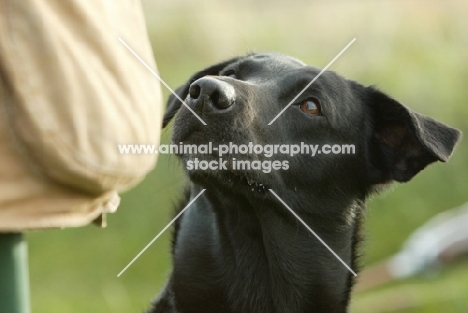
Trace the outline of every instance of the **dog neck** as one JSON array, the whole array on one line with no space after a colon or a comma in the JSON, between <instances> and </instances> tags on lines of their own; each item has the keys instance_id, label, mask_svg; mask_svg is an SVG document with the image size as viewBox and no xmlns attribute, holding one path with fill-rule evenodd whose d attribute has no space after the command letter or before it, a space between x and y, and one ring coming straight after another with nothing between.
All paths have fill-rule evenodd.
<instances>
[{"instance_id":1,"label":"dog neck","mask_svg":"<svg viewBox=\"0 0 468 313\"><path fill-rule=\"evenodd\" d=\"M194 223L192 229L198 228L202 232L206 245L197 251L176 253L175 267L183 267L184 257L202 257L207 277L211 277L213 284L217 281L224 281L212 290L234 312L346 312L352 280L349 270L279 202L273 196L256 200L255 196L249 199L219 197L220 193L207 190L190 210L190 218L183 219ZM321 210L314 209L315 198L311 196L306 213L303 209L300 216L340 258L354 269L354 253L357 229L356 206L351 202L339 210L353 217L347 219L322 216L310 212L323 212L323 207L327 207L327 203L320 202ZM335 203L330 203L330 214L338 210ZM200 187L195 185L192 188L192 195L198 194ZM209 224L205 220L196 226L197 219L212 219Z\"/></svg>"}]
</instances>

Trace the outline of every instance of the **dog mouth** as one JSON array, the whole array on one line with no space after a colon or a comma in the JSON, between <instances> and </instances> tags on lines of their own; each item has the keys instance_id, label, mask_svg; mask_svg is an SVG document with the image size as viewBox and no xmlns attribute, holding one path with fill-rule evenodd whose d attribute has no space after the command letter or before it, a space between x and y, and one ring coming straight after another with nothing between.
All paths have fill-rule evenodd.
<instances>
[{"instance_id":1,"label":"dog mouth","mask_svg":"<svg viewBox=\"0 0 468 313\"><path fill-rule=\"evenodd\" d=\"M224 159L214 155L177 155L183 163L184 170L191 180L204 187L226 187L232 190L238 189L243 191L247 191L259 194L263 194L267 192L270 187L269 176L260 170L250 170L236 169L232 167L233 162L238 162L239 158L228 157ZM210 168L210 164L223 168ZM199 166L203 162L204 166ZM198 166L195 165L197 161Z\"/></svg>"},{"instance_id":2,"label":"dog mouth","mask_svg":"<svg viewBox=\"0 0 468 313\"><path fill-rule=\"evenodd\" d=\"M265 193L270 189L266 183L260 182L257 178L253 178L249 173L241 173L232 171L232 172L227 173L228 179L227 177L228 182L234 184L238 185L242 185L248 189L252 192L261 193Z\"/></svg>"},{"instance_id":3,"label":"dog mouth","mask_svg":"<svg viewBox=\"0 0 468 313\"><path fill-rule=\"evenodd\" d=\"M236 153L228 152L221 153L221 145L226 146L232 142L238 146L243 146L248 144L247 135L239 132L226 134L222 131L214 132L199 125L190 123L188 127L177 127L177 131L176 136L173 136L173 143L183 143L184 145L197 146L198 148L195 153L187 151L176 153L177 157L182 161L183 168L190 180L201 186L208 188L225 188L231 190L237 190L242 193L255 194L266 194L270 188L277 179L271 179L276 176L272 167L271 160L261 155ZM209 147L207 152L200 152L200 146ZM251 167L254 162L258 167ZM241 167L241 163L245 164L245 168ZM257 164L261 164L260 169Z\"/></svg>"}]
</instances>

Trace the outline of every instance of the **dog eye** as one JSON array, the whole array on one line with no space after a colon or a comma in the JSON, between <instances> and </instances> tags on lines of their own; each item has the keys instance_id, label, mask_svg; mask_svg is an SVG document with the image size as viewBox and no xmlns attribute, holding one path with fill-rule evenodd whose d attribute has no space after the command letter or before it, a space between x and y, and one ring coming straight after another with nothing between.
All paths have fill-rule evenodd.
<instances>
[{"instance_id":1,"label":"dog eye","mask_svg":"<svg viewBox=\"0 0 468 313\"><path fill-rule=\"evenodd\" d=\"M316 115L320 115L321 113L321 108L319 102L315 99L308 99L304 101L299 105L299 106L302 111L309 114Z\"/></svg>"},{"instance_id":2,"label":"dog eye","mask_svg":"<svg viewBox=\"0 0 468 313\"><path fill-rule=\"evenodd\" d=\"M226 72L222 73L222 76L224 76L236 79L237 78L236 74L234 70L227 70Z\"/></svg>"}]
</instances>

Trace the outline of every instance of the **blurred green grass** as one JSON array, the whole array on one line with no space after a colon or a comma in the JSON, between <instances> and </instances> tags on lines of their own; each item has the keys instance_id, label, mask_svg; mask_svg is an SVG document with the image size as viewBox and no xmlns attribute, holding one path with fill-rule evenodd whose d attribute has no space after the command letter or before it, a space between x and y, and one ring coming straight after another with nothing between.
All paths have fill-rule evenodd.
<instances>
[{"instance_id":1,"label":"blurred green grass","mask_svg":"<svg viewBox=\"0 0 468 313\"><path fill-rule=\"evenodd\" d=\"M282 1L234 2L208 0L195 3L180 0L170 2L144 1L150 36L161 76L173 88L183 83L191 73L217 61L248 52L277 51L297 57L312 65L323 68L353 37L358 39L330 69L368 85L374 84L418 112L429 115L467 132L468 66L468 3L460 1L344 1L328 2ZM124 195L118 213L109 216L107 229L92 227L29 233L33 313L122 312L142 312L161 288L170 269L169 245L170 235L169 230L145 252L120 278L115 275L170 221L174 205L178 200L185 180L175 158L161 155L156 168L142 184ZM436 213L458 206L468 200L468 143L462 141L449 164L434 164L407 184L395 186L392 191L374 197L368 207L363 263L370 264L395 253L410 233ZM442 271L439 276L431 278L416 278L358 295L353 300L354 312L466 312L468 308L468 265L460 264ZM170 130L163 132L163 141L170 139Z\"/></svg>"}]
</instances>

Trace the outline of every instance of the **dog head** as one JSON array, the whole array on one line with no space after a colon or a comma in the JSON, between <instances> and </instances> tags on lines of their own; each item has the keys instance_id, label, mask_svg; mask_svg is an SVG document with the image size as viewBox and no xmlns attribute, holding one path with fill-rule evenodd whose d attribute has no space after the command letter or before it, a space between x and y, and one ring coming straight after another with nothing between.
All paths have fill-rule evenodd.
<instances>
[{"instance_id":1,"label":"dog head","mask_svg":"<svg viewBox=\"0 0 468 313\"><path fill-rule=\"evenodd\" d=\"M270 53L235 58L215 65L196 73L182 86L169 98L164 121L164 128L175 115L174 129L172 140L174 144L189 144L202 145L211 142L214 147L224 144L273 146L288 145L314 145L318 148L314 157L309 154L277 153L269 157L261 153L228 153L222 156L227 161L226 170L209 169L205 170L196 169L187 171L192 181L205 187L251 190L252 195L264 193L268 188L301 191L307 193L320 192L325 194L331 190L342 193L367 195L374 187L394 181L406 182L429 164L438 161L447 161L460 137L460 132L423 115L414 112L374 87L366 87L327 70L316 79L320 70L288 56ZM274 170L233 168L233 161L254 161L271 168L273 160L281 163L280 169ZM219 151L213 151L210 155L178 153L185 164L195 159L219 161ZM326 153L323 149L325 145L338 151L346 147L355 147L347 153ZM184 100L188 108L178 99ZM284 109L283 113L270 123Z\"/></svg>"}]
</instances>

